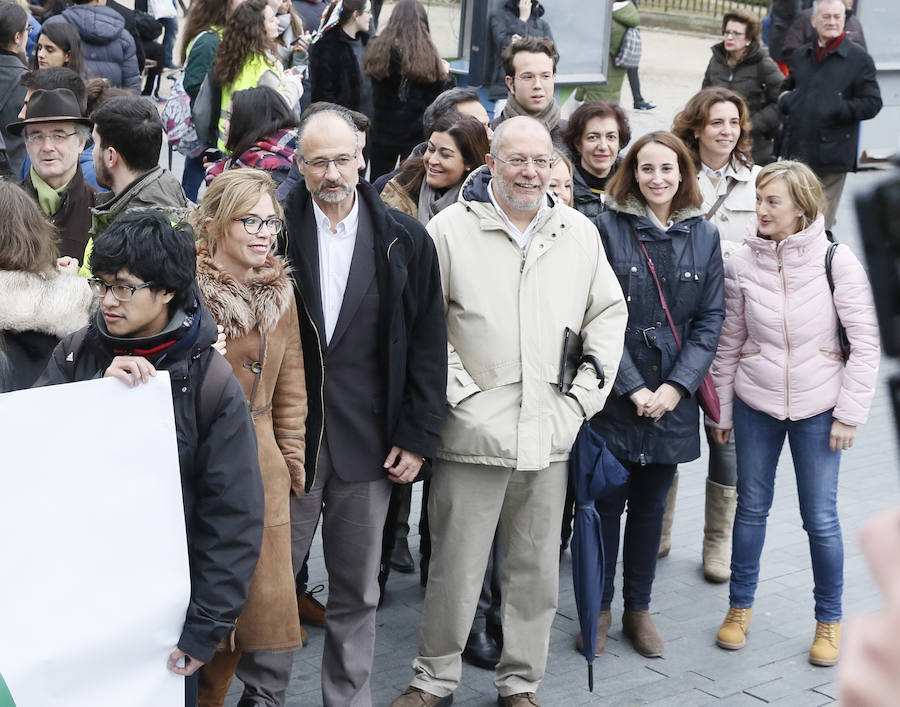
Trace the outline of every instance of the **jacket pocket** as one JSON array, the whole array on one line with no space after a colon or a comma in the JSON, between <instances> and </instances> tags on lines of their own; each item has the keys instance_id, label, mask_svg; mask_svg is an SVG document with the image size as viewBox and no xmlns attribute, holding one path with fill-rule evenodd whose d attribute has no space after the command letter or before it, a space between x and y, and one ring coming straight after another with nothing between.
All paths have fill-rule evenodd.
<instances>
[{"instance_id":1,"label":"jacket pocket","mask_svg":"<svg viewBox=\"0 0 900 707\"><path fill-rule=\"evenodd\" d=\"M854 129L850 126L830 126L819 128L818 133L817 155L818 161L817 167L824 170L828 167L840 168L844 172L849 162L850 166L855 162L856 146L854 139Z\"/></svg>"},{"instance_id":2,"label":"jacket pocket","mask_svg":"<svg viewBox=\"0 0 900 707\"><path fill-rule=\"evenodd\" d=\"M739 354L739 358L742 359L753 357L758 355L762 352L758 350L754 351L743 351Z\"/></svg>"},{"instance_id":3,"label":"jacket pocket","mask_svg":"<svg viewBox=\"0 0 900 707\"><path fill-rule=\"evenodd\" d=\"M842 364L844 363L844 360L841 351L835 351L823 348L820 348L819 351L822 355L831 360L836 361Z\"/></svg>"}]
</instances>

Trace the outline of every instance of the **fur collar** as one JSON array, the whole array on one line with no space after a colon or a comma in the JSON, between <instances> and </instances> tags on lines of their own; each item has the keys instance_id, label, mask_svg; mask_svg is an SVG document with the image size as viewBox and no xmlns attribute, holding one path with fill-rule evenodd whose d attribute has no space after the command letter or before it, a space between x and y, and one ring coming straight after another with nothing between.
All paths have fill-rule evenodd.
<instances>
[{"instance_id":1,"label":"fur collar","mask_svg":"<svg viewBox=\"0 0 900 707\"><path fill-rule=\"evenodd\" d=\"M49 334L61 338L87 325L90 306L93 298L86 279L76 275L64 274L46 276L41 274L19 271L0 271L0 331L13 331L18 332L31 331Z\"/></svg>"},{"instance_id":2,"label":"fur collar","mask_svg":"<svg viewBox=\"0 0 900 707\"><path fill-rule=\"evenodd\" d=\"M198 245L197 260L197 281L204 298L216 322L223 326L226 337L230 339L241 338L257 328L264 333L272 332L291 305L292 285L289 266L280 258L272 254L268 256L265 265L256 272L250 282L246 284L240 282L221 268L212 258L205 247Z\"/></svg>"},{"instance_id":3,"label":"fur collar","mask_svg":"<svg viewBox=\"0 0 900 707\"><path fill-rule=\"evenodd\" d=\"M630 194L623 205L609 198L608 206L611 210L644 218L652 222L649 209L645 202ZM703 216L703 212L700 208L688 207L686 208L677 210L670 215L670 219L674 225L684 221L699 216Z\"/></svg>"}]
</instances>

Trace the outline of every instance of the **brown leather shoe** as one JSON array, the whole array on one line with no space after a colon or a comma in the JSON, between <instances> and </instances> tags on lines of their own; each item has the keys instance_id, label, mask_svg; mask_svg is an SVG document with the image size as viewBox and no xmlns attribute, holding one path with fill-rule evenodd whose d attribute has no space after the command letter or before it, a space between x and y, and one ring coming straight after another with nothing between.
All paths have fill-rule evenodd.
<instances>
[{"instance_id":1,"label":"brown leather shoe","mask_svg":"<svg viewBox=\"0 0 900 707\"><path fill-rule=\"evenodd\" d=\"M301 622L309 625L325 627L326 606L316 600L314 595L324 591L324 585L320 584L298 596L298 606Z\"/></svg>"},{"instance_id":2,"label":"brown leather shoe","mask_svg":"<svg viewBox=\"0 0 900 707\"><path fill-rule=\"evenodd\" d=\"M309 642L309 638L308 633L305 628L301 624L300 628L300 632L301 642L302 646L306 646Z\"/></svg>"},{"instance_id":3,"label":"brown leather shoe","mask_svg":"<svg viewBox=\"0 0 900 707\"><path fill-rule=\"evenodd\" d=\"M412 686L410 687L391 703L391 707L444 707L452 704L453 700L452 694L445 697L441 697Z\"/></svg>"},{"instance_id":4,"label":"brown leather shoe","mask_svg":"<svg viewBox=\"0 0 900 707\"><path fill-rule=\"evenodd\" d=\"M506 696L498 695L497 704L503 707L540 707L540 703L537 701L535 693L518 693Z\"/></svg>"},{"instance_id":5,"label":"brown leather shoe","mask_svg":"<svg viewBox=\"0 0 900 707\"><path fill-rule=\"evenodd\" d=\"M598 625L597 640L595 650L595 656L599 656L605 650L608 632L611 626L611 611L600 611L598 619ZM576 638L575 647L578 652L583 652L583 641L580 632Z\"/></svg>"},{"instance_id":6,"label":"brown leather shoe","mask_svg":"<svg viewBox=\"0 0 900 707\"><path fill-rule=\"evenodd\" d=\"M663 654L664 644L653 624L648 610L638 611L626 611L623 616L623 633L632 643L636 651L645 657L659 657Z\"/></svg>"}]
</instances>

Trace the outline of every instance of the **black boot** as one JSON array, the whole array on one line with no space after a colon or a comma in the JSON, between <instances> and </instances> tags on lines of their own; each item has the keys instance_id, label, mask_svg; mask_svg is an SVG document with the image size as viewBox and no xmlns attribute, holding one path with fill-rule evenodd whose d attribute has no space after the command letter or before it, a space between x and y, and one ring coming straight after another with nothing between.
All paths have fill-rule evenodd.
<instances>
[{"instance_id":1,"label":"black boot","mask_svg":"<svg viewBox=\"0 0 900 707\"><path fill-rule=\"evenodd\" d=\"M501 651L495 640L486 631L470 633L464 650L462 656L467 663L479 667L491 670L495 668L500 659Z\"/></svg>"}]
</instances>

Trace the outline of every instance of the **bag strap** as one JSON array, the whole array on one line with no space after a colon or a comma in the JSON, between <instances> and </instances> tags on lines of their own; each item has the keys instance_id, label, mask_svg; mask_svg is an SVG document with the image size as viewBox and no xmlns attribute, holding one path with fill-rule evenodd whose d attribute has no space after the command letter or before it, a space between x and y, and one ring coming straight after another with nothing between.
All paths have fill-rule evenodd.
<instances>
[{"instance_id":1,"label":"bag strap","mask_svg":"<svg viewBox=\"0 0 900 707\"><path fill-rule=\"evenodd\" d=\"M73 334L71 339L69 352L63 363L62 371L69 381L74 381L75 377L75 371L78 357L88 331L88 327L84 327Z\"/></svg>"},{"instance_id":2,"label":"bag strap","mask_svg":"<svg viewBox=\"0 0 900 707\"><path fill-rule=\"evenodd\" d=\"M711 208L705 215L705 220L711 220L711 219L737 185L737 180L733 178L727 178L728 184L725 193L718 198Z\"/></svg>"},{"instance_id":3,"label":"bag strap","mask_svg":"<svg viewBox=\"0 0 900 707\"><path fill-rule=\"evenodd\" d=\"M207 437L213 421L213 416L229 378L233 371L231 366L223 355L216 353L212 358L202 380L196 401L196 411L197 427L202 439Z\"/></svg>"},{"instance_id":4,"label":"bag strap","mask_svg":"<svg viewBox=\"0 0 900 707\"><path fill-rule=\"evenodd\" d=\"M835 286L832 273L832 263L835 251L838 246L838 243L831 243L826 253L825 264L825 271L830 290L833 296Z\"/></svg>"},{"instance_id":5,"label":"bag strap","mask_svg":"<svg viewBox=\"0 0 900 707\"><path fill-rule=\"evenodd\" d=\"M680 351L682 346L672 317L662 290L661 285L655 270L655 267L650 257L633 224L631 224L632 232L646 260L651 275L656 286L660 302L665 314L677 346Z\"/></svg>"}]
</instances>

